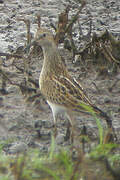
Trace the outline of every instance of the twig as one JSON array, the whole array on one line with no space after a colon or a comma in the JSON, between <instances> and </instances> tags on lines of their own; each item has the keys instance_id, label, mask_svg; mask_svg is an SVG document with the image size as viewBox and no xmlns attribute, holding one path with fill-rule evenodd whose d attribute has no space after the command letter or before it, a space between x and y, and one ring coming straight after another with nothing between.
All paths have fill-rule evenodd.
<instances>
[{"instance_id":1,"label":"twig","mask_svg":"<svg viewBox=\"0 0 120 180\"><path fill-rule=\"evenodd\" d=\"M41 19L40 14L37 14L38 26L39 29L41 25Z\"/></svg>"},{"instance_id":2,"label":"twig","mask_svg":"<svg viewBox=\"0 0 120 180\"><path fill-rule=\"evenodd\" d=\"M79 19L78 19L79 31L80 32L79 35L83 35L81 24L79 21Z\"/></svg>"},{"instance_id":3,"label":"twig","mask_svg":"<svg viewBox=\"0 0 120 180\"><path fill-rule=\"evenodd\" d=\"M31 92L35 92L38 90L35 88L31 88L24 85L19 84L11 81L4 71L1 69L0 68L0 73L4 76L7 81L8 79L8 82L12 85L18 86L21 90L22 92L26 91Z\"/></svg>"},{"instance_id":4,"label":"twig","mask_svg":"<svg viewBox=\"0 0 120 180\"><path fill-rule=\"evenodd\" d=\"M92 19L90 19L90 28L88 33L89 37L91 37L92 27Z\"/></svg>"},{"instance_id":5,"label":"twig","mask_svg":"<svg viewBox=\"0 0 120 180\"><path fill-rule=\"evenodd\" d=\"M107 48L103 43L103 51L104 55L108 56L108 59L114 61L116 63L120 64L120 62L115 59L112 54L108 46Z\"/></svg>"},{"instance_id":6,"label":"twig","mask_svg":"<svg viewBox=\"0 0 120 180\"><path fill-rule=\"evenodd\" d=\"M30 82L37 88L39 88L39 83L34 80L33 79L29 77L28 80Z\"/></svg>"},{"instance_id":7,"label":"twig","mask_svg":"<svg viewBox=\"0 0 120 180\"><path fill-rule=\"evenodd\" d=\"M31 96L27 98L27 101L31 102L35 102L33 101L37 98L39 98L43 95L41 93L37 93L37 94Z\"/></svg>"},{"instance_id":8,"label":"twig","mask_svg":"<svg viewBox=\"0 0 120 180\"><path fill-rule=\"evenodd\" d=\"M120 79L116 79L113 83L111 87L109 87L109 91L112 92L113 89L120 80Z\"/></svg>"},{"instance_id":9,"label":"twig","mask_svg":"<svg viewBox=\"0 0 120 180\"><path fill-rule=\"evenodd\" d=\"M10 82L11 85L12 83L12 82L8 77L5 72L1 69L0 68L0 72L4 77L4 78Z\"/></svg>"},{"instance_id":10,"label":"twig","mask_svg":"<svg viewBox=\"0 0 120 180\"><path fill-rule=\"evenodd\" d=\"M77 20L79 16L78 17L79 14L82 10L86 4L86 3L87 2L83 1L81 6L77 13L76 14L72 19L68 25L65 30L65 32L66 34L69 30Z\"/></svg>"},{"instance_id":11,"label":"twig","mask_svg":"<svg viewBox=\"0 0 120 180\"><path fill-rule=\"evenodd\" d=\"M53 23L51 21L50 25L56 32L57 30L57 29Z\"/></svg>"},{"instance_id":12,"label":"twig","mask_svg":"<svg viewBox=\"0 0 120 180\"><path fill-rule=\"evenodd\" d=\"M18 21L22 21L26 24L27 30L27 45L30 44L31 40L30 27L30 20L29 19L21 18L17 18Z\"/></svg>"},{"instance_id":13,"label":"twig","mask_svg":"<svg viewBox=\"0 0 120 180\"><path fill-rule=\"evenodd\" d=\"M73 170L72 177L71 175L70 180L73 180L75 176L79 169L81 163L84 163L84 154L78 149L76 149L77 153L78 153L78 157L76 158L78 158Z\"/></svg>"},{"instance_id":14,"label":"twig","mask_svg":"<svg viewBox=\"0 0 120 180\"><path fill-rule=\"evenodd\" d=\"M19 70L20 72L24 73L24 69L23 69L19 67L15 64L14 63L13 61L12 65L16 67L15 68Z\"/></svg>"},{"instance_id":15,"label":"twig","mask_svg":"<svg viewBox=\"0 0 120 180\"><path fill-rule=\"evenodd\" d=\"M15 54L12 54L0 52L0 56L12 57L19 58L23 58L23 56Z\"/></svg>"},{"instance_id":16,"label":"twig","mask_svg":"<svg viewBox=\"0 0 120 180\"><path fill-rule=\"evenodd\" d=\"M100 90L95 83L96 82L92 82L92 83L95 87L100 94Z\"/></svg>"}]
</instances>

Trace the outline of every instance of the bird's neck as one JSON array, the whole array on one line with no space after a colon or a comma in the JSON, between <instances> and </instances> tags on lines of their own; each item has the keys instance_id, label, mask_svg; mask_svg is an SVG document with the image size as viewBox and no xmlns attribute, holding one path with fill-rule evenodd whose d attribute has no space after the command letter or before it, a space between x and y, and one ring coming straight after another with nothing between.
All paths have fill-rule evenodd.
<instances>
[{"instance_id":1,"label":"bird's neck","mask_svg":"<svg viewBox=\"0 0 120 180\"><path fill-rule=\"evenodd\" d=\"M55 46L57 45L52 44L54 45L43 47L44 60L42 70L45 74L46 71L47 75L49 73L56 74L60 72L56 72L59 70L61 72L64 67L62 66L65 66L62 60L57 47Z\"/></svg>"},{"instance_id":2,"label":"bird's neck","mask_svg":"<svg viewBox=\"0 0 120 180\"><path fill-rule=\"evenodd\" d=\"M49 63L51 64L56 62L60 55L59 56L58 48L53 44L49 45L51 46L47 46L43 47L44 61L44 63L50 64Z\"/></svg>"}]
</instances>

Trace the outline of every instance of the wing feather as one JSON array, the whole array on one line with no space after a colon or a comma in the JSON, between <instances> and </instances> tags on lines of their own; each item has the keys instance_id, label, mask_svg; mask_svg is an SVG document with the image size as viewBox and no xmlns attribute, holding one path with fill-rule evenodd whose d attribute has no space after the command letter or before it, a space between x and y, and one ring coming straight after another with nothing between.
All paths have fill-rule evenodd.
<instances>
[{"instance_id":1,"label":"wing feather","mask_svg":"<svg viewBox=\"0 0 120 180\"><path fill-rule=\"evenodd\" d=\"M53 76L52 79L53 82L54 80L54 83L58 89L60 93L60 95L64 101L66 107L67 106L72 108L70 109L78 110L78 111L82 109L85 109L83 108L84 104L86 106L93 106L93 105L86 94L85 93L82 86L76 81L74 79L70 79L62 76L58 77L57 76Z\"/></svg>"},{"instance_id":2,"label":"wing feather","mask_svg":"<svg viewBox=\"0 0 120 180\"><path fill-rule=\"evenodd\" d=\"M68 78L70 77L57 76L53 76L45 80L45 82L42 82L41 91L41 92L45 97L47 100L60 105L63 105L73 111L80 112L87 112L96 113L105 118L107 123L108 127L112 127L112 121L110 117L104 112L93 104L91 102L88 97L85 93L82 87L78 82L73 79ZM47 83L47 88L46 86Z\"/></svg>"}]
</instances>

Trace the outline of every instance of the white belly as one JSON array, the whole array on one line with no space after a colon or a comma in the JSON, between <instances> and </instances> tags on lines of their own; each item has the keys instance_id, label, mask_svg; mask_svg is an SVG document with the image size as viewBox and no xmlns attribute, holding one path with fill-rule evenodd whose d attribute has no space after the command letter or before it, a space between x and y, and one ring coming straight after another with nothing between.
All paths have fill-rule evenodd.
<instances>
[{"instance_id":1,"label":"white belly","mask_svg":"<svg viewBox=\"0 0 120 180\"><path fill-rule=\"evenodd\" d=\"M54 118L56 116L58 115L56 114L62 113L63 115L66 111L66 108L63 106L49 102L48 100L47 102L49 105L53 113Z\"/></svg>"},{"instance_id":2,"label":"white belly","mask_svg":"<svg viewBox=\"0 0 120 180\"><path fill-rule=\"evenodd\" d=\"M68 114L67 108L66 108L63 106L49 102L48 100L47 102L49 105L52 111L53 115L54 122L56 125L57 116L58 114L62 114L65 115L65 116L69 121L72 126L73 124L70 114Z\"/></svg>"}]
</instances>

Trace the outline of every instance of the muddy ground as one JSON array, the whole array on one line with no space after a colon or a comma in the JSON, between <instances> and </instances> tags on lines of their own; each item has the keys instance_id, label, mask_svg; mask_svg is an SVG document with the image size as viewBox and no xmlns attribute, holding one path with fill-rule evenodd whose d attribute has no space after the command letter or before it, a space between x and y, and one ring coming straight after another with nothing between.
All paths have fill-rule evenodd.
<instances>
[{"instance_id":1,"label":"muddy ground","mask_svg":"<svg viewBox=\"0 0 120 180\"><path fill-rule=\"evenodd\" d=\"M26 103L25 99L18 87L11 85L7 81L7 89L6 87L7 94L3 95L1 91L0 98L0 140L9 142L4 149L7 152L13 152L23 151L27 148L32 147L37 147L44 151L48 150L50 143L50 133L52 128L53 122L52 114L48 106L45 101L41 99L37 109L32 103ZM77 10L79 5L78 1L52 0L41 1L42 0L4 0L0 2L0 52L8 52L10 53L14 51L19 47L24 45L26 41L26 27L24 23L16 19L22 17L29 18L31 22L31 32L33 37L37 29L36 14L40 13L42 20L42 26L50 28L50 22L57 24L58 14L65 9L66 5L71 4L73 8L70 11L69 16L71 17ZM113 89L110 93L109 89L115 81L116 79L120 79L120 71L118 70L117 74L113 75L111 73L108 77L99 76L95 66L84 68L78 63L73 63L72 55L68 50L64 50L61 45L60 48L61 55L65 58L68 68L72 76L76 78L82 84L94 103L109 114L112 118L114 127L119 140L120 138L120 80ZM92 19L92 33L95 32L99 34L107 28L118 40L120 36L120 0L108 0L110 1L102 0L98 1L94 0L90 0L82 11L79 18L81 24L85 22L90 16ZM89 135L94 138L98 135L97 125L93 117L81 114L76 120L79 129L81 129L84 123L87 126ZM0 60L7 66L2 69L9 72L9 78L13 81L20 82L24 79L23 74L14 67L10 66L12 60L10 59L6 60L3 56ZM41 69L43 56L32 59L30 65L33 76L38 82L38 80ZM64 138L66 122L62 116L58 122L59 134L56 141L60 146L63 145L63 146L69 142L64 142ZM43 136L39 139L34 127L35 122L39 124ZM82 25L82 28L83 34L86 35L89 29L89 22ZM102 119L102 125L106 128L106 123ZM18 59L18 64L22 66L22 61ZM77 29L78 25L77 23L74 28ZM76 39L76 43L82 45ZM98 88L95 87L94 83L95 83Z\"/></svg>"}]
</instances>

